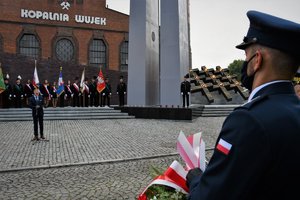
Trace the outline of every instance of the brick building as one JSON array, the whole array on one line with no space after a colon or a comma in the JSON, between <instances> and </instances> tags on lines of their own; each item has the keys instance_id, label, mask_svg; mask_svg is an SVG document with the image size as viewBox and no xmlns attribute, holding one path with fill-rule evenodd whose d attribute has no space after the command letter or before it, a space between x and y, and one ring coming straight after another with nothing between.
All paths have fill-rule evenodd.
<instances>
[{"instance_id":1,"label":"brick building","mask_svg":"<svg viewBox=\"0 0 300 200\"><path fill-rule=\"evenodd\" d=\"M37 65L38 75L41 83L44 79L48 79L51 83L58 80L60 66L63 67L63 78L65 82L69 80L73 81L76 76L80 77L84 67L86 71L86 77L91 78L98 75L100 67L101 67L105 77L109 77L111 81L112 89L115 90L120 74L127 78L128 44L129 16L125 14L112 10L106 7L106 0L4 0L0 0L0 7L1 12L0 19L0 61L2 65L4 75L10 74L10 83L13 84L17 76L21 75L23 85L28 78L32 80L35 60L37 60ZM113 95L111 103L116 103L117 97Z\"/></svg>"}]
</instances>

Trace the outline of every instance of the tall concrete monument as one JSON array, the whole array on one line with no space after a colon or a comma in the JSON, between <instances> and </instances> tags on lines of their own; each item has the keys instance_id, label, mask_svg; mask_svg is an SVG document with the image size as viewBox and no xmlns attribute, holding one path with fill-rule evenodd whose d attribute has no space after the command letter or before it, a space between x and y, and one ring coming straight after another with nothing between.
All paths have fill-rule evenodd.
<instances>
[{"instance_id":1,"label":"tall concrete monument","mask_svg":"<svg viewBox=\"0 0 300 200\"><path fill-rule=\"evenodd\" d=\"M189 26L189 0L130 0L129 44L128 89L128 105L181 105L180 84L184 75L188 73L191 66ZM158 25L161 20L161 26ZM161 7L161 12L158 11Z\"/></svg>"},{"instance_id":2,"label":"tall concrete monument","mask_svg":"<svg viewBox=\"0 0 300 200\"><path fill-rule=\"evenodd\" d=\"M181 105L182 99L180 92L180 84L184 76L189 72L189 68L191 68L190 49L189 19L189 0L161 0L161 18L160 41L160 69L160 101L162 105Z\"/></svg>"},{"instance_id":3,"label":"tall concrete monument","mask_svg":"<svg viewBox=\"0 0 300 200\"><path fill-rule=\"evenodd\" d=\"M129 47L128 80L128 100L127 98L128 105L159 105L159 33L159 0L130 0L130 11L129 34Z\"/></svg>"}]
</instances>

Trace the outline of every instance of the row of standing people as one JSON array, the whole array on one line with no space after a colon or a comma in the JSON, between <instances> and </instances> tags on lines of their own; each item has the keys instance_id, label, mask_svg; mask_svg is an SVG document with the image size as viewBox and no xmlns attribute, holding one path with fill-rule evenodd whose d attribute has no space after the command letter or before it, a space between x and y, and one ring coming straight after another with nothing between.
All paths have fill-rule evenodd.
<instances>
[{"instance_id":1,"label":"row of standing people","mask_svg":"<svg viewBox=\"0 0 300 200\"><path fill-rule=\"evenodd\" d=\"M44 100L44 107L49 107L51 104L54 108L58 106L62 107L66 106L81 107L96 106L94 107L103 106L110 106L110 101L112 93L113 92L108 78L105 79L106 87L99 93L97 89L97 77L93 77L92 82L90 82L87 78L84 80L83 87L80 87L79 79L77 76L72 84L69 79L64 85L64 91L59 95L57 94L58 86L56 81L51 86L48 81L49 80L45 80L43 84L39 84L38 88ZM17 78L14 85L9 84L9 79L5 78L4 80L6 89L1 95L2 95L3 108L8 108L12 107L19 108L23 107L24 105L28 106L30 97L33 96L34 86L29 79L26 84L22 85L21 83L21 79ZM125 97L127 89L126 84L123 80L123 78L121 75L116 91L118 95L119 99L119 106L124 106L125 102Z\"/></svg>"}]
</instances>

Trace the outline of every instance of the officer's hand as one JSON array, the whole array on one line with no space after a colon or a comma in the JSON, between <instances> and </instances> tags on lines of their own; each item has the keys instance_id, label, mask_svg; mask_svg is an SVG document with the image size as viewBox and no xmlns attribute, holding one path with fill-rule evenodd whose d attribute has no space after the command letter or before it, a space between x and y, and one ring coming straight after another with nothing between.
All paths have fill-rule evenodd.
<instances>
[{"instance_id":1,"label":"officer's hand","mask_svg":"<svg viewBox=\"0 0 300 200\"><path fill-rule=\"evenodd\" d=\"M181 92L181 95L183 95L183 92Z\"/></svg>"},{"instance_id":2,"label":"officer's hand","mask_svg":"<svg viewBox=\"0 0 300 200\"><path fill-rule=\"evenodd\" d=\"M75 94L71 94L71 97L75 96L73 95Z\"/></svg>"},{"instance_id":3,"label":"officer's hand","mask_svg":"<svg viewBox=\"0 0 300 200\"><path fill-rule=\"evenodd\" d=\"M126 92L123 93L126 94Z\"/></svg>"},{"instance_id":4,"label":"officer's hand","mask_svg":"<svg viewBox=\"0 0 300 200\"><path fill-rule=\"evenodd\" d=\"M105 96L104 92L102 95L103 96Z\"/></svg>"},{"instance_id":5,"label":"officer's hand","mask_svg":"<svg viewBox=\"0 0 300 200\"><path fill-rule=\"evenodd\" d=\"M191 92L188 92L188 96L190 93Z\"/></svg>"},{"instance_id":6,"label":"officer's hand","mask_svg":"<svg viewBox=\"0 0 300 200\"><path fill-rule=\"evenodd\" d=\"M201 176L203 172L202 171L200 168L196 168L189 170L187 175L186 178L186 184L189 189L189 187L193 179L198 176Z\"/></svg>"},{"instance_id":7,"label":"officer's hand","mask_svg":"<svg viewBox=\"0 0 300 200\"><path fill-rule=\"evenodd\" d=\"M112 94L113 93L109 93L110 97Z\"/></svg>"},{"instance_id":8,"label":"officer's hand","mask_svg":"<svg viewBox=\"0 0 300 200\"><path fill-rule=\"evenodd\" d=\"M88 98L90 98L90 95L88 95Z\"/></svg>"},{"instance_id":9,"label":"officer's hand","mask_svg":"<svg viewBox=\"0 0 300 200\"><path fill-rule=\"evenodd\" d=\"M40 105L36 105L36 109L40 108Z\"/></svg>"},{"instance_id":10,"label":"officer's hand","mask_svg":"<svg viewBox=\"0 0 300 200\"><path fill-rule=\"evenodd\" d=\"M119 94L118 91L117 94Z\"/></svg>"}]
</instances>

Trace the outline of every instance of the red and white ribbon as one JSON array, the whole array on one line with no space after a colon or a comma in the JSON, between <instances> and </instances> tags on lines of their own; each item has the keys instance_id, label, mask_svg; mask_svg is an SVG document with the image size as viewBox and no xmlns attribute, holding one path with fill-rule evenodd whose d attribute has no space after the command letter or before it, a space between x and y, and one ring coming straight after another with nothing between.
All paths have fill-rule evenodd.
<instances>
[{"instance_id":1,"label":"red and white ribbon","mask_svg":"<svg viewBox=\"0 0 300 200\"><path fill-rule=\"evenodd\" d=\"M146 200L147 198L145 193L149 187L156 184L159 185L163 185L168 186L187 194L188 193L188 189L186 185L186 177L188 170L198 167L204 172L206 166L205 163L205 144L202 138L202 133L197 133L190 136L187 139L182 131L181 131L178 137L177 142L177 150L181 156L184 161L185 161L187 170L183 168L181 164L175 160L167 170L161 175L155 178L144 190L139 196L138 200Z\"/></svg>"}]
</instances>

